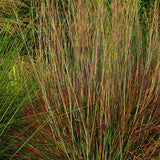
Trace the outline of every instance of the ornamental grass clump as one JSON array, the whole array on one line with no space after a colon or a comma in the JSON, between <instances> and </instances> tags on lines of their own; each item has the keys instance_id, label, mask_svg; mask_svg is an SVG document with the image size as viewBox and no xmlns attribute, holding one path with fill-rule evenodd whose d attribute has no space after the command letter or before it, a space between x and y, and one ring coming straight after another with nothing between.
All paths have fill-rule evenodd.
<instances>
[{"instance_id":1,"label":"ornamental grass clump","mask_svg":"<svg viewBox=\"0 0 160 160\"><path fill-rule=\"evenodd\" d=\"M11 129L13 127L17 128L16 127L20 124L16 124L15 121L18 117L21 109L23 109L23 105L28 101L31 93L33 93L31 87L28 86L31 84L31 79L33 72L32 73L33 68L30 67L29 62L28 63L26 58L25 60L19 56L19 52L22 51L22 44L21 40L16 38L14 40L14 31L12 30L13 34L8 34L8 33L7 29L6 31L2 31L0 34L0 159L7 159L8 155L12 149L12 145L14 146L14 144L11 144L11 139L10 134L13 133ZM27 93L26 88L30 89ZM9 27L7 23L5 27Z\"/></svg>"},{"instance_id":2,"label":"ornamental grass clump","mask_svg":"<svg viewBox=\"0 0 160 160\"><path fill-rule=\"evenodd\" d=\"M31 16L26 28L19 24L19 33L24 43L22 45L26 54L27 59L34 74L26 82L24 86L28 92L29 101L24 103L13 124L9 129L9 133L5 135L9 141L9 148L5 147L1 154L11 159L39 159L48 160L53 159L88 160L136 159L158 159L159 155L160 143L159 135L160 131L159 127L160 123L160 90L160 59L159 55L160 51L159 24L159 5L157 0L153 4L150 10L150 18L146 15L145 20L145 24L141 23L142 19L140 12L141 5L140 1L135 0L131 1L125 1L117 0L112 2L104 0L98 1L81 0L71 1L51 1L43 0L31 2ZM15 11L17 21L21 21L21 17ZM28 38L26 33L30 33ZM31 82L35 85L30 86Z\"/></svg>"}]
</instances>

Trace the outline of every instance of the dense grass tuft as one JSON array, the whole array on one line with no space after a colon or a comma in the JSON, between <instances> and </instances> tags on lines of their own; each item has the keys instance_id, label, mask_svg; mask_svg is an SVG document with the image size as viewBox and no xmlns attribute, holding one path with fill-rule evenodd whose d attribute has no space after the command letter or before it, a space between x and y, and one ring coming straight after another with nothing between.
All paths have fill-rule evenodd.
<instances>
[{"instance_id":1,"label":"dense grass tuft","mask_svg":"<svg viewBox=\"0 0 160 160\"><path fill-rule=\"evenodd\" d=\"M159 5L158 0L153 1L146 9L143 5L143 1L132 0L132 1L82 0L68 0L51 1L47 0L35 1L12 0L7 6L4 0L0 6L0 10L3 14L0 26L0 34L2 35L0 39L0 73L0 88L0 103L1 107L0 112L1 117L0 134L0 159L37 159L48 160L52 159L63 160L67 159L74 160L107 160L150 159L159 159L160 141L159 137L160 131L160 62ZM9 12L5 11L8 7Z\"/></svg>"}]
</instances>

